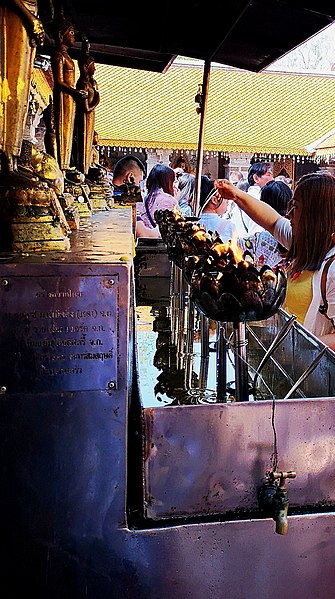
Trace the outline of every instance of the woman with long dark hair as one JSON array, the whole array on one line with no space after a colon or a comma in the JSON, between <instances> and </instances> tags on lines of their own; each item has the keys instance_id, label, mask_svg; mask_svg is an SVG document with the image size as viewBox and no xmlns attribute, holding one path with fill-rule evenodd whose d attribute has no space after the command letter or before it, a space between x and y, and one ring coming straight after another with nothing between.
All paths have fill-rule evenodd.
<instances>
[{"instance_id":1,"label":"woman with long dark hair","mask_svg":"<svg viewBox=\"0 0 335 599\"><path fill-rule=\"evenodd\" d=\"M271 233L277 241L288 250L287 257L288 286L284 308L289 312L295 314L300 322L310 331L333 349L335 349L335 177L329 174L310 173L302 177L296 185L288 214L289 219L282 216L273 208L261 200L256 200L246 193L238 189L226 180L217 180L215 184L225 196L235 201L252 219Z\"/></svg>"},{"instance_id":2,"label":"woman with long dark hair","mask_svg":"<svg viewBox=\"0 0 335 599\"><path fill-rule=\"evenodd\" d=\"M173 169L168 166L161 164L156 164L151 170L147 178L146 184L147 192L143 202L137 204L137 220L141 222L146 227L153 230L157 225L154 216L156 210L163 210L165 209L172 210L176 204L176 200L174 196L174 189L175 173Z\"/></svg>"}]
</instances>

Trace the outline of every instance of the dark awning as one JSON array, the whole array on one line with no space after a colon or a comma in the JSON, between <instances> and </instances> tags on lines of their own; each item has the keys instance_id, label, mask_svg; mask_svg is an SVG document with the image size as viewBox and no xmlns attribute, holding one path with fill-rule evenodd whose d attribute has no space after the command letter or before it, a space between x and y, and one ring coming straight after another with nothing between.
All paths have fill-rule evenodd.
<instances>
[{"instance_id":1,"label":"dark awning","mask_svg":"<svg viewBox=\"0 0 335 599\"><path fill-rule=\"evenodd\" d=\"M298 1L263 0L220 2L191 0L183 3L160 4L156 1L110 3L105 0L93 0L89 3L82 0L64 0L65 14L73 23L80 34L88 38L96 62L159 72L165 71L177 55L206 60L258 72L280 57L317 33L335 20L335 1L312 0ZM50 0L39 0L39 10L49 36L46 45L46 52L52 47Z\"/></svg>"}]
</instances>

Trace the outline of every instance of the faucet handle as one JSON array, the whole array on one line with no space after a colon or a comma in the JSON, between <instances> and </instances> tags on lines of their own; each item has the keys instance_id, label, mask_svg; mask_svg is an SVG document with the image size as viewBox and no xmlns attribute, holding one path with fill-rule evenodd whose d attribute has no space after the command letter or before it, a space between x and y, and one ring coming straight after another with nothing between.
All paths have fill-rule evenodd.
<instances>
[{"instance_id":1,"label":"faucet handle","mask_svg":"<svg viewBox=\"0 0 335 599\"><path fill-rule=\"evenodd\" d=\"M295 478L296 476L296 472L294 471L280 471L278 472L271 472L270 474L270 478L274 481L279 479L279 487L284 488L285 486L285 480L288 478Z\"/></svg>"}]
</instances>

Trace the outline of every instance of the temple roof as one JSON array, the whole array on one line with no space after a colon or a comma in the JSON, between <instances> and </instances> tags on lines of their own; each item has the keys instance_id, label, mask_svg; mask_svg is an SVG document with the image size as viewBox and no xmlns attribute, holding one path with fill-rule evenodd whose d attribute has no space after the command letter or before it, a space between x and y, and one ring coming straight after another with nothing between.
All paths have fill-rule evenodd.
<instances>
[{"instance_id":1,"label":"temple roof","mask_svg":"<svg viewBox=\"0 0 335 599\"><path fill-rule=\"evenodd\" d=\"M334 99L335 77L329 76L265 72L257 73L212 66L210 78L204 138L204 150L214 151L263 153L289 155L307 155L306 145L312 140L319 138L334 127ZM201 64L188 64L172 64L165 74L97 64L96 76L102 100L96 110L96 129L99 135L100 144L115 146L184 149L197 149L200 119L196 111L195 97L198 87L202 83L203 69Z\"/></svg>"}]
</instances>

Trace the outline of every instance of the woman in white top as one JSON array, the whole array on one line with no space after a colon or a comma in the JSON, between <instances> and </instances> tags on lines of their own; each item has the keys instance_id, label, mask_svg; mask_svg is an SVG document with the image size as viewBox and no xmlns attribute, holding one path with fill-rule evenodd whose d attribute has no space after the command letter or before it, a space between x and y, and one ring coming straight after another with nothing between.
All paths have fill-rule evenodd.
<instances>
[{"instance_id":1,"label":"woman in white top","mask_svg":"<svg viewBox=\"0 0 335 599\"><path fill-rule=\"evenodd\" d=\"M225 196L233 200L254 220L271 233L278 242L288 250L287 258L289 266L288 271L288 283L285 308L288 312L294 313L307 329L322 340L327 345L335 351L335 177L329 174L309 173L300 179L295 188L288 215L290 220L282 216L269 205L238 189L226 180L217 180L215 184ZM323 272L327 272L325 290L325 303L322 297L321 282Z\"/></svg>"}]
</instances>

